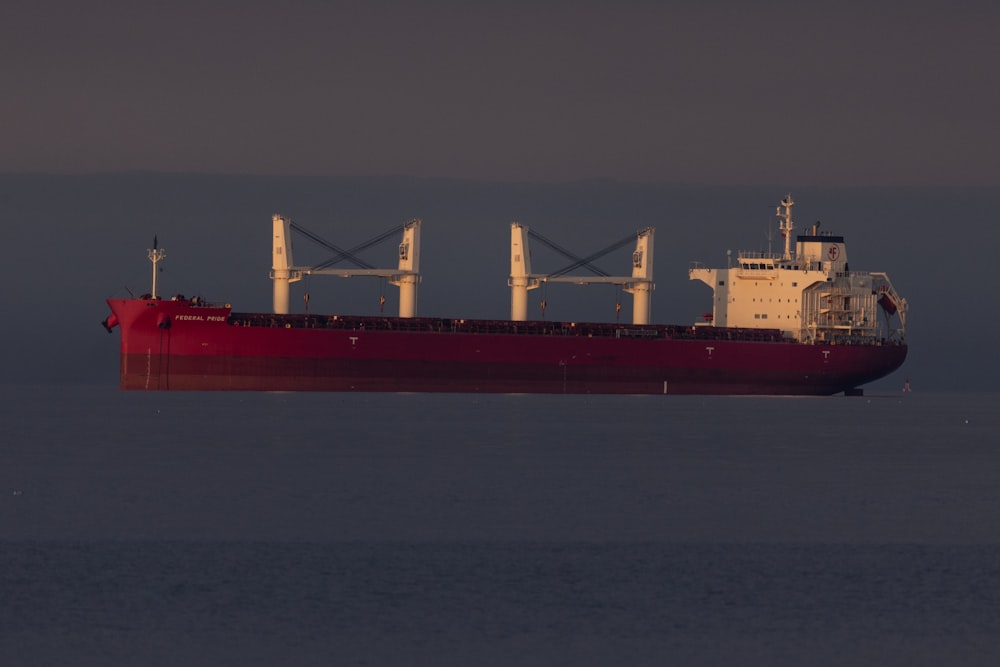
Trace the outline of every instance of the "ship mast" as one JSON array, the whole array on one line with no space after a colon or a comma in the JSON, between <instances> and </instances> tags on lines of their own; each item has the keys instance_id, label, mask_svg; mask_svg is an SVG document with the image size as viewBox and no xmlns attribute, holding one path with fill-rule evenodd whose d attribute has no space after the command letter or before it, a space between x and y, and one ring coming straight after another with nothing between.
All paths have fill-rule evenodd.
<instances>
[{"instance_id":1,"label":"ship mast","mask_svg":"<svg viewBox=\"0 0 1000 667\"><path fill-rule=\"evenodd\" d=\"M779 219L779 228L785 241L785 246L783 259L787 261L791 260L791 241L793 226L791 210L795 204L790 193L781 201L780 206L776 207L776 215Z\"/></svg>"},{"instance_id":2,"label":"ship mast","mask_svg":"<svg viewBox=\"0 0 1000 667\"><path fill-rule=\"evenodd\" d=\"M164 259L166 254L164 249L158 249L157 237L155 235L154 238L153 249L147 249L148 257L152 264L152 275L151 296L152 300L157 298L157 266L158 262Z\"/></svg>"}]
</instances>

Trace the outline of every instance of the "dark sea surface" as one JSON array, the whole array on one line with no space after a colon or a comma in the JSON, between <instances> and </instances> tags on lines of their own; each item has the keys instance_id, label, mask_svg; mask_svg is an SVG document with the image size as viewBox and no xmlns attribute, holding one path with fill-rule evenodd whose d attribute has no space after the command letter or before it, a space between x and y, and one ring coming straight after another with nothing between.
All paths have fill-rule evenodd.
<instances>
[{"instance_id":1,"label":"dark sea surface","mask_svg":"<svg viewBox=\"0 0 1000 667\"><path fill-rule=\"evenodd\" d=\"M7 386L0 389L0 665L994 665L1000 663L1000 419L997 394L873 394L857 398L778 398L371 394L123 393L109 386Z\"/></svg>"}]
</instances>

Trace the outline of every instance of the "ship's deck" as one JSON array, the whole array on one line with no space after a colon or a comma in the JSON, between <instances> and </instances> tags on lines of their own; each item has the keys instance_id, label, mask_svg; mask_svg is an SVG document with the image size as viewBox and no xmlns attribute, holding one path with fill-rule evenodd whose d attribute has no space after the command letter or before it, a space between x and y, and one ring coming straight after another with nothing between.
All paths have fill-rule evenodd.
<instances>
[{"instance_id":1,"label":"ship's deck","mask_svg":"<svg viewBox=\"0 0 1000 667\"><path fill-rule=\"evenodd\" d=\"M440 318L409 318L358 316L322 316L302 314L281 315L254 313L231 313L229 323L234 326L361 331L388 331L500 335L585 337L601 338L727 340L794 343L777 329L723 328L709 326L655 325L638 325L614 323L587 323L540 321L483 320Z\"/></svg>"}]
</instances>

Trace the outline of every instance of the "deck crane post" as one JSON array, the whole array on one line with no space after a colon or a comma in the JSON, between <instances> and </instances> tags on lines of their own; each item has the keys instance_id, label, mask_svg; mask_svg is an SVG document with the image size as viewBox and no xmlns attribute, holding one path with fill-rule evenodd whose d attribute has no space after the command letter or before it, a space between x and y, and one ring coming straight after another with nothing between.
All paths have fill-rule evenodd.
<instances>
[{"instance_id":1,"label":"deck crane post","mask_svg":"<svg viewBox=\"0 0 1000 667\"><path fill-rule=\"evenodd\" d=\"M549 274L532 274L528 244L529 228L514 221L511 227L511 272L508 284L511 288L511 321L523 321L527 319L527 292L546 282L559 282L583 285L596 284L607 284L622 285L626 291L633 295L633 324L648 324L650 317L651 292L655 287L653 280L653 228L646 228L636 232L636 245L632 257L632 276L612 276L608 275L580 276L563 275L562 270ZM572 268L583 266L596 270L589 262L606 252L602 251L587 258L576 258ZM631 240L627 239L611 246L609 250L617 248Z\"/></svg>"},{"instance_id":2,"label":"deck crane post","mask_svg":"<svg viewBox=\"0 0 1000 667\"><path fill-rule=\"evenodd\" d=\"M323 268L296 266L293 260L291 237L292 222L288 217L273 215L273 246L271 278L274 284L273 307L275 314L289 314L289 284L301 280L303 276L322 275L345 277L370 276L387 278L390 283L400 288L399 317L415 317L417 312L417 286L420 282L419 265L421 219L414 219L402 224L402 240L398 247L398 266L394 269L362 268L348 269ZM340 256L355 259L350 251L342 251ZM314 236L314 240L321 240Z\"/></svg>"}]
</instances>

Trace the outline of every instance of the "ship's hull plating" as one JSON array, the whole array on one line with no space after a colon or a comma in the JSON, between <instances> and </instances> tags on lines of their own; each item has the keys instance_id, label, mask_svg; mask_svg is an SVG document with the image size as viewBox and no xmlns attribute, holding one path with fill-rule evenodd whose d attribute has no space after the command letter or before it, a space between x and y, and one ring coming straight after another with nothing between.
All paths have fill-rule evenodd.
<instances>
[{"instance_id":1,"label":"ship's hull plating","mask_svg":"<svg viewBox=\"0 0 1000 667\"><path fill-rule=\"evenodd\" d=\"M735 394L828 395L851 390L891 373L905 361L906 345L803 345L781 340L753 339L716 330L711 338L700 331L688 338L641 336L656 329L614 328L621 336L593 336L584 325L533 323L524 327L558 327L559 333L494 332L459 320L426 320L426 331L394 319L356 318L350 326L328 327L322 317L295 321L264 315L242 315L221 307L193 306L185 301L108 300L121 331L121 388L132 390L219 390L672 394Z\"/></svg>"}]
</instances>

